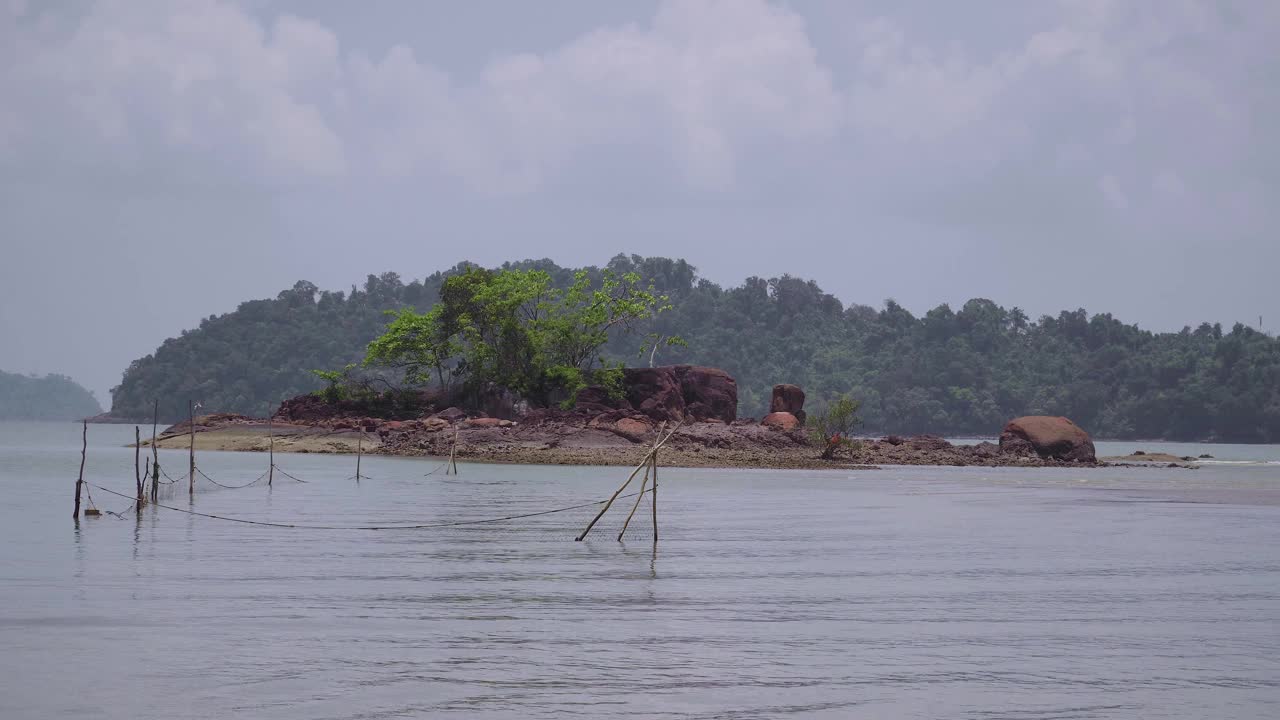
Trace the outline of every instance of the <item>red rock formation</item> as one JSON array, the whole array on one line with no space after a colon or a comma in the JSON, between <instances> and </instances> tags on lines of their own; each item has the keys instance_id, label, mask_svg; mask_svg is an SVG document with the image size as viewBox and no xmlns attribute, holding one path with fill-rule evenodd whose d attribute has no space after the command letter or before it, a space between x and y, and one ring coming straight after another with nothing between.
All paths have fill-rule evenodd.
<instances>
[{"instance_id":1,"label":"red rock formation","mask_svg":"<svg viewBox=\"0 0 1280 720\"><path fill-rule=\"evenodd\" d=\"M1012 420L1005 427L1000 437L999 446L1002 453L1018 455L1037 455L1042 458L1082 462L1096 462L1096 450L1089 434L1065 417L1038 416L1027 416Z\"/></svg>"},{"instance_id":2,"label":"red rock formation","mask_svg":"<svg viewBox=\"0 0 1280 720\"><path fill-rule=\"evenodd\" d=\"M806 417L804 410L805 394L801 388L795 385L787 384L778 384L773 387L770 410L771 413L784 412L792 414L803 424Z\"/></svg>"},{"instance_id":3,"label":"red rock formation","mask_svg":"<svg viewBox=\"0 0 1280 720\"><path fill-rule=\"evenodd\" d=\"M774 412L765 416L761 421L761 425L780 430L789 431L799 427L800 423L797 417L791 413L787 412Z\"/></svg>"},{"instance_id":4,"label":"red rock formation","mask_svg":"<svg viewBox=\"0 0 1280 720\"><path fill-rule=\"evenodd\" d=\"M729 424L735 421L738 402L736 380L726 372L717 368L683 365L677 365L672 368L680 384L681 391L686 407L686 416L695 421L719 420Z\"/></svg>"},{"instance_id":5,"label":"red rock formation","mask_svg":"<svg viewBox=\"0 0 1280 720\"><path fill-rule=\"evenodd\" d=\"M677 365L652 368L627 368L623 370L627 402L630 407L655 420L693 421L719 420L730 424L736 419L737 401L736 381L721 369L686 365Z\"/></svg>"}]
</instances>

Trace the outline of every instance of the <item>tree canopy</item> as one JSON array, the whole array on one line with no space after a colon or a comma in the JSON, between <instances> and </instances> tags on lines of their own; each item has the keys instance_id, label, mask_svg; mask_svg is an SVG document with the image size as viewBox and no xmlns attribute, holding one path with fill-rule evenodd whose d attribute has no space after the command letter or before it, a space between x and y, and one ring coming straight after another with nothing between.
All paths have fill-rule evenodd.
<instances>
[{"instance_id":1,"label":"tree canopy","mask_svg":"<svg viewBox=\"0 0 1280 720\"><path fill-rule=\"evenodd\" d=\"M0 419L11 420L77 420L99 414L102 410L97 400L90 391L63 375L51 374L42 377L8 373L0 371Z\"/></svg>"},{"instance_id":2,"label":"tree canopy","mask_svg":"<svg viewBox=\"0 0 1280 720\"><path fill-rule=\"evenodd\" d=\"M447 389L456 381L469 386L496 386L513 392L539 407L572 398L572 394L606 368L600 353L613 334L633 328L669 308L666 298L643 286L637 273L618 274L606 267L594 285L590 271L578 270L567 288L556 288L548 271L511 269L495 271L474 267L443 281L439 303L423 314L411 308L400 309L384 334L369 343L364 366L402 369L405 385L437 384Z\"/></svg>"},{"instance_id":3,"label":"tree canopy","mask_svg":"<svg viewBox=\"0 0 1280 720\"><path fill-rule=\"evenodd\" d=\"M793 277L751 278L729 289L701 278L685 260L619 255L604 268L565 269L547 260L509 263L496 270L542 273L536 291L550 293L540 303L566 302L575 283L585 276L593 293L602 290L607 269L616 280L634 274L646 292L668 297L671 308L636 325L646 338L684 337L688 347L662 345L657 351L657 364L684 362L721 367L739 380L740 415L761 417L768 409L771 386L782 381L801 385L815 405L847 394L859 401L864 432L992 435L1011 417L1027 414L1066 415L1098 437L1280 442L1280 340L1239 324L1230 329L1208 324L1171 333L1152 333L1103 313L1091 315L1081 308L1033 320L1021 310L974 298L956 310L944 304L918 317L891 299L878 309L863 305L845 305L812 282ZM368 278L362 289L325 293L302 281L273 300L248 301L234 312L210 318L131 365L113 394L113 413L124 417L149 418L152 398L159 398L165 418L181 418L190 397L210 410L261 414L285 397L319 389L321 382L308 370L362 362L375 338L392 336L381 352L400 373L460 382L452 373L467 356L468 334L449 330L458 318L439 308L446 281L476 270L466 263L406 284L394 272ZM649 346L640 357L637 338L607 331L608 342L596 348L601 360L647 365ZM554 325L539 318L538 340L545 352L537 367L553 367L574 354L573 347L550 351ZM499 286L459 280L457 309ZM484 337L498 337L500 320L467 318ZM461 349L416 342L446 332ZM510 367L508 357L476 358L496 373ZM520 312L528 313L534 287L519 286Z\"/></svg>"}]
</instances>

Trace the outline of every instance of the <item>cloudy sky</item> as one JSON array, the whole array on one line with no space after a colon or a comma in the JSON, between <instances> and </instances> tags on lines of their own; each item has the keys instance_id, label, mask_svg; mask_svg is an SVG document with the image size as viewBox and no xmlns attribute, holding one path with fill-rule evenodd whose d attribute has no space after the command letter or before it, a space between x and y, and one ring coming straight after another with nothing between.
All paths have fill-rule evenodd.
<instances>
[{"instance_id":1,"label":"cloudy sky","mask_svg":"<svg viewBox=\"0 0 1280 720\"><path fill-rule=\"evenodd\" d=\"M342 0L0 1L0 370L70 373L106 399L127 363L202 319L305 279L339 290L385 269L416 278L466 259L486 263L547 256L563 264L602 264L617 252L685 257L717 283L788 273L814 279L844 301L877 305L890 296L917 312L979 295L1038 314L1081 306L1160 330L1208 321L1280 324L1280 49L1280 3L1092 0L1021 2L678 0L615 2L584 0L353 3Z\"/></svg>"}]
</instances>

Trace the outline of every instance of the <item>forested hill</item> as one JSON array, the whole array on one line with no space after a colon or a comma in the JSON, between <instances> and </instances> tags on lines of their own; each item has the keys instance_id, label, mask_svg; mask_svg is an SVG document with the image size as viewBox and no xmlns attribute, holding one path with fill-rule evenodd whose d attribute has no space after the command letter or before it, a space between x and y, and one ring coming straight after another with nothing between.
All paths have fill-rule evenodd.
<instances>
[{"instance_id":1,"label":"forested hill","mask_svg":"<svg viewBox=\"0 0 1280 720\"><path fill-rule=\"evenodd\" d=\"M0 420L77 420L99 414L103 411L92 393L66 376L51 374L44 377L28 376L0 371Z\"/></svg>"},{"instance_id":2,"label":"forested hill","mask_svg":"<svg viewBox=\"0 0 1280 720\"><path fill-rule=\"evenodd\" d=\"M674 307L656 320L656 332L683 336L689 347L662 348L657 363L687 362L722 367L739 379L740 415L758 417L766 411L771 386L782 381L802 385L813 403L847 392L860 399L867 432L993 434L1011 417L1027 414L1067 415L1098 437L1280 442L1280 340L1240 325L1227 331L1209 323L1175 333L1151 333L1107 315L1075 310L1031 320L1021 310L974 298L956 310L943 304L918 318L891 300L880 309L842 303L812 282L795 278L751 279L729 289L697 277L694 268L682 260L617 256L608 266L620 272L635 271L670 297ZM246 301L235 312L210 318L131 365L112 395L114 416L149 418L153 398L159 398L165 420L184 417L188 398L202 403L204 410L261 414L284 398L317 389L321 384L308 370L338 368L363 356L365 345L386 327L385 310L411 305L422 311L434 304L444 279L466 265L405 284L395 272L369 277L362 288L330 293L302 281L273 300ZM616 337L608 347L612 357L644 365L640 337ZM559 285L568 285L573 272L546 260L507 264L508 268L548 270Z\"/></svg>"}]
</instances>

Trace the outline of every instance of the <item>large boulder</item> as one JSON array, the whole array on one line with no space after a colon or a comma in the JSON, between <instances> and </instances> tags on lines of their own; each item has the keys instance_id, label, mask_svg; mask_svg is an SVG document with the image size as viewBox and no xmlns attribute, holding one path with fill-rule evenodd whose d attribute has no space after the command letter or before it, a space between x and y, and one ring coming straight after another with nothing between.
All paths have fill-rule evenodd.
<instances>
[{"instance_id":1,"label":"large boulder","mask_svg":"<svg viewBox=\"0 0 1280 720\"><path fill-rule=\"evenodd\" d=\"M1037 455L1041 458L1082 462L1096 462L1096 450L1089 434L1067 418L1048 416L1025 416L1010 421L1001 433L999 447L1002 453L1021 455Z\"/></svg>"},{"instance_id":2,"label":"large boulder","mask_svg":"<svg viewBox=\"0 0 1280 720\"><path fill-rule=\"evenodd\" d=\"M736 419L737 399L736 380L721 369L686 365L677 365L652 368L627 368L623 370L626 401L631 408L657 421L700 421L717 420L730 424ZM587 396L587 400L594 400L594 396Z\"/></svg>"},{"instance_id":3,"label":"large boulder","mask_svg":"<svg viewBox=\"0 0 1280 720\"><path fill-rule=\"evenodd\" d=\"M685 405L686 416L695 421L705 421L718 420L728 424L735 420L738 400L736 380L726 372L717 368L683 365L677 365L672 368L679 382Z\"/></svg>"},{"instance_id":4,"label":"large boulder","mask_svg":"<svg viewBox=\"0 0 1280 720\"><path fill-rule=\"evenodd\" d=\"M773 387L770 409L770 413L784 412L794 415L802 425L805 421L806 416L803 408L806 395L800 387L790 384L778 384Z\"/></svg>"},{"instance_id":5,"label":"large boulder","mask_svg":"<svg viewBox=\"0 0 1280 720\"><path fill-rule=\"evenodd\" d=\"M793 430L799 427L801 424L797 417L791 413L780 411L767 414L761 421L761 425L772 428L785 431Z\"/></svg>"},{"instance_id":6,"label":"large boulder","mask_svg":"<svg viewBox=\"0 0 1280 720\"><path fill-rule=\"evenodd\" d=\"M624 382L626 398L630 405L641 413L657 421L678 421L684 418L685 403L678 379L671 367L659 367L655 368L624 368Z\"/></svg>"}]
</instances>

